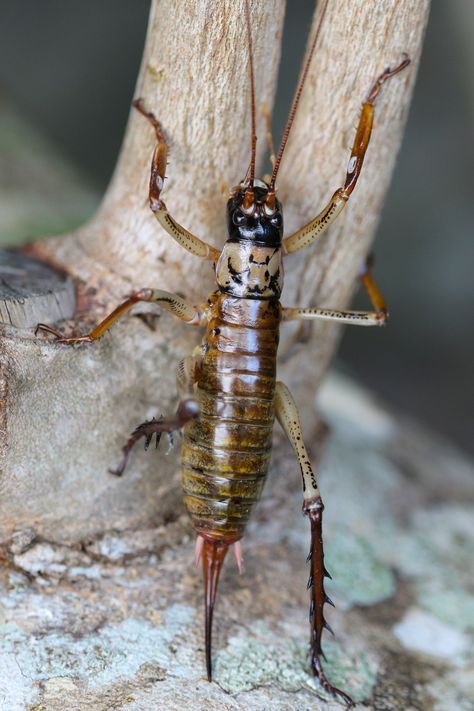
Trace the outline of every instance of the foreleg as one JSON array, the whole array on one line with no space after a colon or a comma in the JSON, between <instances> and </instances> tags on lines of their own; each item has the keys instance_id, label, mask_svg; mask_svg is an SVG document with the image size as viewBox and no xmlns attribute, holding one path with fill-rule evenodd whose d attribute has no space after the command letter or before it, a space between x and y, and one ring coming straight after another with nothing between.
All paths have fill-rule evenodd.
<instances>
[{"instance_id":1,"label":"foreleg","mask_svg":"<svg viewBox=\"0 0 474 711\"><path fill-rule=\"evenodd\" d=\"M161 125L152 112L146 111L140 98L133 102L134 107L150 122L155 131L157 143L152 159L149 189L149 197L150 207L159 223L168 233L174 239L185 249L196 256L214 261L218 259L220 251L198 238L176 222L173 217L169 214L165 204L160 197L164 184L168 153L168 146Z\"/></svg>"},{"instance_id":2,"label":"foreleg","mask_svg":"<svg viewBox=\"0 0 474 711\"><path fill-rule=\"evenodd\" d=\"M94 341L99 338L135 304L141 302L145 302L158 304L182 320L193 325L200 325L205 321L205 317L199 309L187 303L177 295L164 291L149 288L145 288L135 293L128 299L123 302L89 333L81 336L66 338L59 332L47 325L41 323L37 325L35 333L41 330L53 334L60 343L72 345Z\"/></svg>"},{"instance_id":3,"label":"foreleg","mask_svg":"<svg viewBox=\"0 0 474 711\"><path fill-rule=\"evenodd\" d=\"M309 517L311 526L311 546L308 558L311 568L308 584L311 596L310 609L310 666L313 673L319 680L324 689L333 695L342 698L349 706L353 704L352 699L344 692L330 684L322 667L320 657L324 657L321 644L322 632L324 628L332 631L325 619L323 609L325 603L333 604L324 591L324 577L330 577L324 566L324 558L322 532L322 515L324 508L316 480L303 439L299 415L295 402L289 390L282 382L278 382L276 387L275 402L275 410L277 419L288 437L297 457L301 471L303 483L303 513Z\"/></svg>"},{"instance_id":4,"label":"foreleg","mask_svg":"<svg viewBox=\"0 0 474 711\"><path fill-rule=\"evenodd\" d=\"M344 311L328 309L310 308L283 308L282 313L282 317L283 321L297 320L301 321L319 319L337 321L341 323L364 326L380 326L385 325L388 319L388 312L384 298L375 281L371 272L372 260L368 258L360 275L360 279L374 309L374 311Z\"/></svg>"},{"instance_id":5,"label":"foreleg","mask_svg":"<svg viewBox=\"0 0 474 711\"><path fill-rule=\"evenodd\" d=\"M345 206L358 181L373 127L374 105L377 97L384 82L404 69L411 62L406 54L402 63L393 69L387 68L374 82L363 104L358 126L347 169L344 186L337 189L324 209L313 219L296 232L283 240L282 245L283 254L294 252L311 245L333 222Z\"/></svg>"}]
</instances>

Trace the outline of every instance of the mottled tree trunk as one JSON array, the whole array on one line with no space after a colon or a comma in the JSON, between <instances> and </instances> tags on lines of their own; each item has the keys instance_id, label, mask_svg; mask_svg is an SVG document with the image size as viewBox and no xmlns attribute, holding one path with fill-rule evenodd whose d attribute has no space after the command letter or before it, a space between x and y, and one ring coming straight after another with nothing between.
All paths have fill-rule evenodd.
<instances>
[{"instance_id":1,"label":"mottled tree trunk","mask_svg":"<svg viewBox=\"0 0 474 711\"><path fill-rule=\"evenodd\" d=\"M19 532L63 542L76 542L109 529L123 530L166 520L176 514L178 483L176 454L166 458L135 453L127 475L118 482L106 473L116 462L126 433L146 417L172 408L175 365L196 341L197 334L164 315L154 331L137 318L127 318L99 342L81 349L67 349L21 328L5 327L0 354L2 369L2 494L0 504L0 533L5 542ZM398 150L417 69L429 0L409 0L354 3L350 0L330 1L299 111L279 175L280 196L286 206L286 226L291 230L315 214L343 179L360 103L374 77L385 65L399 62L404 50L412 57L412 67L386 86L377 104L376 125L359 186L340 220L312 251L288 259L285 304L345 306L352 293L359 263L369 247ZM243 178L249 161L250 125L246 44L243 2L204 0L196 4L154 0L136 94L158 115L170 140L169 178L163 195L171 212L179 222L219 247L225 239L223 181L233 185ZM84 330L133 289L150 286L183 293L196 302L213 288L212 269L184 252L159 228L147 205L147 183L154 138L148 122L132 111L114 177L97 215L76 233L32 245L29 252L63 269L77 281L78 310L66 329ZM272 105L279 57L284 1L251 2L260 158L264 148L263 104ZM313 342L284 368L285 377L295 388L311 379L315 387L334 353L337 331L325 322L314 331Z\"/></svg>"}]
</instances>

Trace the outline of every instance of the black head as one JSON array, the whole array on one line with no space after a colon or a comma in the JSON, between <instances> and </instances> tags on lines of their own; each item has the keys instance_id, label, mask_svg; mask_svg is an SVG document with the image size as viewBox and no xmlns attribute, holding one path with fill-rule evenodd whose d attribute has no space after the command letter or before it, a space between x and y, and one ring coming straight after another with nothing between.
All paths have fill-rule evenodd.
<instances>
[{"instance_id":1,"label":"black head","mask_svg":"<svg viewBox=\"0 0 474 711\"><path fill-rule=\"evenodd\" d=\"M280 248L283 235L283 218L281 205L274 193L265 182L253 180L253 188L242 184L233 189L227 204L227 212L228 242L251 242L255 245Z\"/></svg>"}]
</instances>

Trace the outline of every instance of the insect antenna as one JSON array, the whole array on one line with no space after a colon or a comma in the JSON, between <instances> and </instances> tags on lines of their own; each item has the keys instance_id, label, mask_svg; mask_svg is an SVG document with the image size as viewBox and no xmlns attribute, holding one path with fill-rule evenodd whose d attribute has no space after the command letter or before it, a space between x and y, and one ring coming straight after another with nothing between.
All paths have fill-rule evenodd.
<instances>
[{"instance_id":1,"label":"insect antenna","mask_svg":"<svg viewBox=\"0 0 474 711\"><path fill-rule=\"evenodd\" d=\"M281 142L279 147L270 182L269 193L274 193L276 177L278 172L283 154L296 113L310 65L317 42L320 32L328 3L328 0L325 0L323 4L315 34L306 60L300 78L293 101Z\"/></svg>"},{"instance_id":2,"label":"insect antenna","mask_svg":"<svg viewBox=\"0 0 474 711\"><path fill-rule=\"evenodd\" d=\"M249 168L245 180L248 184L243 203L244 209L248 209L253 204L254 198L253 188L255 175L256 153L256 145L257 141L256 128L255 88L254 77L253 48L251 28L249 4L249 0L245 0L245 12L249 60L250 95L251 99L251 156Z\"/></svg>"}]
</instances>

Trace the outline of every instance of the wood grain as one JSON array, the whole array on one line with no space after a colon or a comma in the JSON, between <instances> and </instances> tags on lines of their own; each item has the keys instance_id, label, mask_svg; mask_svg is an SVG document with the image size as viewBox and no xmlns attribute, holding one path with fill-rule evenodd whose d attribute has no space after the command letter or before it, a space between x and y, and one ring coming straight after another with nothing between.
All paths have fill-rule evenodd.
<instances>
[{"instance_id":1,"label":"wood grain","mask_svg":"<svg viewBox=\"0 0 474 711\"><path fill-rule=\"evenodd\" d=\"M352 294L359 265L370 246L399 149L416 76L430 0L369 0L361 4L346 0L330 0L303 95L278 178L279 195L284 204L287 233L315 215L343 179L361 103L373 79L385 66L399 62L404 51L413 59L407 71L387 84L377 102L375 128L360 182L343 216L311 251L287 259L284 302L289 305L313 305L346 308ZM218 246L225 240L223 181L231 185L242 179L248 164L250 121L243 2L201 0L196 9L170 0L156 0L152 5L148 34L136 92L161 119L170 141L171 156L164 198L175 219ZM124 294L124 284L180 290L198 300L213 286L212 271L176 246L157 224L147 206L147 183L153 136L147 123L132 111L118 165L102 205L92 222L71 236L37 245L36 252L62 265L97 292L97 301L105 310ZM284 7L284 0L273 0L265 3L251 2L258 106L259 157L264 149L263 104L272 105L279 57ZM311 374L316 383L325 371L336 344L339 329L330 323L320 323L314 329ZM294 368L304 381L308 375L303 354ZM316 8L312 31L319 16Z\"/></svg>"},{"instance_id":2,"label":"wood grain","mask_svg":"<svg viewBox=\"0 0 474 711\"><path fill-rule=\"evenodd\" d=\"M400 146L416 77L429 8L429 0L369 0L360 4L344 0L331 0L328 5L317 48L279 175L280 196L286 207L286 226L289 231L296 229L317 213L344 179L361 104L372 82L385 67L398 64L404 51L411 57L411 64L404 72L387 82L376 102L374 129L360 180L347 206L334 225L312 249L287 259L284 305L344 308L350 301L361 261L369 251ZM313 330L310 360L302 353L293 361L291 370L303 385L310 374L314 384L322 377L334 352L340 328L321 321Z\"/></svg>"},{"instance_id":3,"label":"wood grain","mask_svg":"<svg viewBox=\"0 0 474 711\"><path fill-rule=\"evenodd\" d=\"M34 328L38 322L54 322L71 318L75 309L75 290L72 280L64 275L54 271L46 265L21 254L0 250L0 324L5 324L18 328Z\"/></svg>"},{"instance_id":4,"label":"wood grain","mask_svg":"<svg viewBox=\"0 0 474 711\"><path fill-rule=\"evenodd\" d=\"M27 529L47 540L76 542L110 529L122 530L170 519L181 509L176 454L158 458L136 452L129 475L112 482L107 470L117 464L120 448L131 430L149 416L173 411L176 363L196 345L196 332L162 315L153 331L137 318L128 318L90 347L72 349L33 336L33 330L6 328L0 341L0 434L1 462L0 533L4 540ZM368 249L398 150L414 83L428 10L428 0L368 1L330 0L302 102L279 174L279 194L286 206L286 224L289 231L312 217L344 177L360 103L374 77L388 63L398 62L404 50L413 58L411 69L387 83L378 101L374 137L368 151L360 184L334 228L310 251L287 258L283 305L345 307L351 295L360 260ZM242 178L249 161L250 126L243 0L201 0L197 3L154 0L143 61L136 91L159 116L170 139L171 161L164 199L177 220L217 246L225 242L224 201L219 193L222 179L234 183ZM66 333L82 333L134 289L148 286L180 292L190 299L200 302L213 287L213 269L186 254L161 232L147 205L148 172L154 140L148 122L132 112L114 177L97 215L74 234L33 244L29 251L65 269L79 284L78 311L73 321L61 325ZM276 76L284 5L283 0L251 1L258 100L271 105ZM304 420L318 383L332 356L339 331L324 321L314 332L313 341L280 368L279 377L295 391ZM259 112L259 153L264 146L262 123Z\"/></svg>"}]
</instances>

